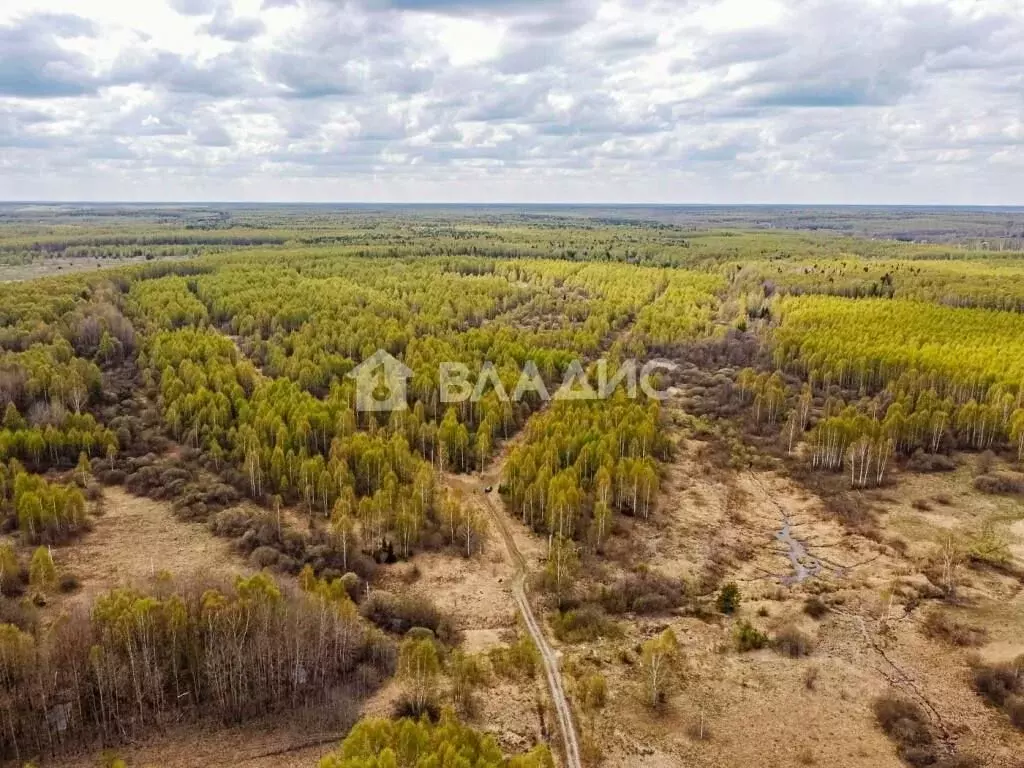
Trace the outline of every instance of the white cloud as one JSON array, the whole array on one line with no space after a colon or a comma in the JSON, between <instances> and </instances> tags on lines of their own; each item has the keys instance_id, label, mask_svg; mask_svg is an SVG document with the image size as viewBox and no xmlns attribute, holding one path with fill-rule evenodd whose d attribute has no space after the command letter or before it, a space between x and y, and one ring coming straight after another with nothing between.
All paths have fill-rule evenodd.
<instances>
[{"instance_id":1,"label":"white cloud","mask_svg":"<svg viewBox=\"0 0 1024 768\"><path fill-rule=\"evenodd\" d=\"M1018 179L1024 168L1024 21L1019 0L258 0L92 0L4 0L0 19L0 198L527 201L1024 203Z\"/></svg>"}]
</instances>

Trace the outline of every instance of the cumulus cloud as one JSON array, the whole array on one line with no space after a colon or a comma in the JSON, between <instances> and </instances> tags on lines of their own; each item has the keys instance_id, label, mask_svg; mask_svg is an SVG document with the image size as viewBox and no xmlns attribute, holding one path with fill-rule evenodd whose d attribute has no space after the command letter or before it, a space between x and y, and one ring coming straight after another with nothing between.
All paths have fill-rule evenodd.
<instances>
[{"instance_id":1,"label":"cumulus cloud","mask_svg":"<svg viewBox=\"0 0 1024 768\"><path fill-rule=\"evenodd\" d=\"M168 0L163 14L124 15L113 0L81 5L78 16L58 13L62 0L11 0L16 9L0 16L0 197L291 199L898 202L1023 203L1018 180L1024 168L1024 24L1017 0L629 0L197 0Z\"/></svg>"},{"instance_id":2,"label":"cumulus cloud","mask_svg":"<svg viewBox=\"0 0 1024 768\"><path fill-rule=\"evenodd\" d=\"M213 13L220 0L168 0L170 6L176 11L181 14L191 16L199 16Z\"/></svg>"},{"instance_id":3,"label":"cumulus cloud","mask_svg":"<svg viewBox=\"0 0 1024 768\"><path fill-rule=\"evenodd\" d=\"M265 23L257 17L236 16L228 6L221 6L216 11L211 21L200 27L201 31L208 35L235 42L245 42L265 32Z\"/></svg>"},{"instance_id":4,"label":"cumulus cloud","mask_svg":"<svg viewBox=\"0 0 1024 768\"><path fill-rule=\"evenodd\" d=\"M37 13L0 27L0 96L44 98L79 96L94 92L98 85L91 72L91 62L87 57L63 47L62 42L72 38L92 36L96 33L95 27L87 19L67 14Z\"/></svg>"}]
</instances>

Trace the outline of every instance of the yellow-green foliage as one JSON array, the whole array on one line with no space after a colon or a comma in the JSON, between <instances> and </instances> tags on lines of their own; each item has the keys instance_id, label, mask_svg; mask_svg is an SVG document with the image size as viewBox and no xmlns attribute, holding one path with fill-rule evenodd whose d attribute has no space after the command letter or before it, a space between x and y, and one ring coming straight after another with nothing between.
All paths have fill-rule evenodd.
<instances>
[{"instance_id":1,"label":"yellow-green foliage","mask_svg":"<svg viewBox=\"0 0 1024 768\"><path fill-rule=\"evenodd\" d=\"M507 762L491 736L485 735L459 722L452 712L446 710L436 726L425 720L402 719L397 721L374 719L360 721L346 738L337 752L320 760L319 768L440 768L444 766L458 766L462 768L554 768L554 761L547 747L538 747L528 754L513 757Z\"/></svg>"},{"instance_id":2,"label":"yellow-green foliage","mask_svg":"<svg viewBox=\"0 0 1024 768\"><path fill-rule=\"evenodd\" d=\"M18 528L29 542L59 541L79 531L85 522L86 510L85 498L78 486L51 483L41 476L27 472L17 461L11 461L9 466L0 465L0 510L16 518Z\"/></svg>"},{"instance_id":3,"label":"yellow-green foliage","mask_svg":"<svg viewBox=\"0 0 1024 768\"><path fill-rule=\"evenodd\" d=\"M718 308L717 294L723 290L725 281L717 276L674 270L666 273L664 289L654 301L642 308L637 317L634 334L650 350L658 352L670 352L679 345L712 335L714 331L713 321Z\"/></svg>"},{"instance_id":4,"label":"yellow-green foliage","mask_svg":"<svg viewBox=\"0 0 1024 768\"><path fill-rule=\"evenodd\" d=\"M934 453L952 446L979 450L1010 442L1024 458L1024 315L985 309L951 308L918 301L805 296L783 298L775 304L780 323L773 333L775 361L781 367L807 377L813 384L835 384L873 398L852 406L830 397L823 416L809 434L811 462L818 467L847 470L854 487L882 484L891 456L921 450ZM802 430L810 400L790 413L789 431Z\"/></svg>"},{"instance_id":5,"label":"yellow-green foliage","mask_svg":"<svg viewBox=\"0 0 1024 768\"><path fill-rule=\"evenodd\" d=\"M48 466L73 464L83 452L88 456L109 456L111 451L117 452L118 444L117 438L111 430L98 423L92 414L64 412L56 414L57 422L35 427L25 425L11 429L0 429L0 460L17 459L25 462L38 469L42 469ZM14 420L4 420L16 425Z\"/></svg>"},{"instance_id":6,"label":"yellow-green foliage","mask_svg":"<svg viewBox=\"0 0 1024 768\"><path fill-rule=\"evenodd\" d=\"M544 413L531 420L526 431L526 439L513 449L505 466L504 480L513 508L525 523L545 532L567 537L582 536L591 525L597 545L609 531L613 512L628 512L646 517L657 492L659 480L657 458L666 456L667 446L660 432L660 411L658 402L630 399L620 390L609 400L577 402L557 401Z\"/></svg>"},{"instance_id":7,"label":"yellow-green foliage","mask_svg":"<svg viewBox=\"0 0 1024 768\"><path fill-rule=\"evenodd\" d=\"M56 569L49 547L41 546L35 550L31 560L29 569L30 577L30 584L35 588L41 590L48 590L55 584L57 576Z\"/></svg>"},{"instance_id":8,"label":"yellow-green foliage","mask_svg":"<svg viewBox=\"0 0 1024 768\"><path fill-rule=\"evenodd\" d=\"M659 708L665 701L676 674L676 666L679 647L677 637L671 629L666 629L658 636L650 639L642 645L641 666L644 677L644 693L647 704L653 708Z\"/></svg>"},{"instance_id":9,"label":"yellow-green foliage","mask_svg":"<svg viewBox=\"0 0 1024 768\"><path fill-rule=\"evenodd\" d=\"M57 401L76 411L80 411L100 389L100 370L95 363L76 356L70 343L63 337L48 345L37 344L22 352L0 352L0 371L18 369L25 375L24 391L11 393L18 399L25 398L28 402L45 401L50 403Z\"/></svg>"},{"instance_id":10,"label":"yellow-green foliage","mask_svg":"<svg viewBox=\"0 0 1024 768\"><path fill-rule=\"evenodd\" d=\"M16 552L13 546L9 543L5 543L0 544L0 590L7 590L17 585L20 580L21 566Z\"/></svg>"},{"instance_id":11,"label":"yellow-green foliage","mask_svg":"<svg viewBox=\"0 0 1024 768\"><path fill-rule=\"evenodd\" d=\"M448 663L448 674L451 680L452 692L452 698L457 708L464 712L470 710L474 692L487 681L487 669L482 656L468 654L461 650L457 649L451 653Z\"/></svg>"},{"instance_id":12,"label":"yellow-green foliage","mask_svg":"<svg viewBox=\"0 0 1024 768\"><path fill-rule=\"evenodd\" d=\"M442 362L459 362L470 366L472 383L484 362L492 364L507 395L513 392L525 362L535 363L553 392L573 359L589 360L615 341L640 311L646 320L629 335L633 344L671 345L707 332L719 277L616 264L578 264L540 260L492 260L451 256L419 259L369 258L313 249L293 254L248 253L217 260L200 274L149 279L131 288L130 303L151 328L139 361L163 411L164 424L176 439L232 463L248 475L253 496L272 493L303 504L308 510L359 521L364 538L376 540L389 534L406 554L415 545L437 508L423 478L431 463L456 471L482 467L500 439L514 433L538 402L507 403L489 384L478 402L448 407L439 401L438 371ZM379 348L401 357L414 373L409 384L410 408L367 430L367 420L353 411L355 383L345 374ZM653 437L644 435L639 446L616 446L610 471L620 471L618 505L648 511L655 488L655 470L647 453ZM195 315L177 330L179 310L197 300L209 309L209 320L232 329L262 374L223 333L204 326L206 318ZM448 540L474 552L481 537L473 520L461 516L459 525L440 526ZM627 419L650 421L650 412L640 408Z\"/></svg>"},{"instance_id":13,"label":"yellow-green foliage","mask_svg":"<svg viewBox=\"0 0 1024 768\"><path fill-rule=\"evenodd\" d=\"M771 288L793 294L819 293L855 298L885 297L926 301L950 306L979 307L1020 312L1024 310L1024 267L1014 263L964 260L928 261L864 260L851 256L829 260L811 261L780 261L745 265L736 278L737 283L755 291L761 284L769 284Z\"/></svg>"},{"instance_id":14,"label":"yellow-green foliage","mask_svg":"<svg viewBox=\"0 0 1024 768\"><path fill-rule=\"evenodd\" d=\"M422 712L436 690L435 680L440 670L440 662L435 641L431 638L418 639L414 637L407 637L400 647L398 668L399 676L404 680L407 692L417 712Z\"/></svg>"},{"instance_id":15,"label":"yellow-green foliage","mask_svg":"<svg viewBox=\"0 0 1024 768\"><path fill-rule=\"evenodd\" d=\"M134 284L129 294L129 306L156 328L176 328L190 325L194 326L203 324L207 318L207 310L204 304L196 298L190 289L190 283L186 278L175 276L169 276L156 279L140 281Z\"/></svg>"},{"instance_id":16,"label":"yellow-green foliage","mask_svg":"<svg viewBox=\"0 0 1024 768\"><path fill-rule=\"evenodd\" d=\"M503 678L535 677L541 662L540 653L528 635L524 634L511 646L499 646L490 650L488 655L495 674Z\"/></svg>"},{"instance_id":17,"label":"yellow-green foliage","mask_svg":"<svg viewBox=\"0 0 1024 768\"><path fill-rule=\"evenodd\" d=\"M781 325L774 332L775 359L780 365L802 371L818 381L828 381L864 388L891 386L897 390L934 388L941 397L950 396L957 402L984 397L994 385L1016 397L1024 384L1024 315L981 309L949 308L921 302L877 299L861 300L817 296L784 298L777 305Z\"/></svg>"}]
</instances>

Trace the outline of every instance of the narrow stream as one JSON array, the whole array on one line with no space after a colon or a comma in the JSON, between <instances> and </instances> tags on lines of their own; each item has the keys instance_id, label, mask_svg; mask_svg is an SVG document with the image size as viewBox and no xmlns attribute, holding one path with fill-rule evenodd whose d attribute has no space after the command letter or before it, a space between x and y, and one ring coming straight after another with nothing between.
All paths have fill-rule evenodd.
<instances>
[{"instance_id":1,"label":"narrow stream","mask_svg":"<svg viewBox=\"0 0 1024 768\"><path fill-rule=\"evenodd\" d=\"M782 578L783 583L787 585L800 584L808 578L820 575L823 569L823 565L819 560L808 553L805 544L793 536L791 523L788 517L783 517L784 524L781 530L776 533L776 539L787 547L789 557L793 570L793 574Z\"/></svg>"}]
</instances>

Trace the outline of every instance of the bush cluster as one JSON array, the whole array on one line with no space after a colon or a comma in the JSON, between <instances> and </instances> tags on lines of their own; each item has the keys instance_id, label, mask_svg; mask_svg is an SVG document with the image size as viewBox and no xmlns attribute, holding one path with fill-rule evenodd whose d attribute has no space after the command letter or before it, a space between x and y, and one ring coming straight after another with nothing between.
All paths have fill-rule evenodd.
<instances>
[{"instance_id":1,"label":"bush cluster","mask_svg":"<svg viewBox=\"0 0 1024 768\"><path fill-rule=\"evenodd\" d=\"M922 625L922 631L927 637L945 642L950 645L960 647L971 647L984 645L987 641L988 635L986 630L956 621L947 612L940 610L934 610L927 614Z\"/></svg>"},{"instance_id":2,"label":"bush cluster","mask_svg":"<svg viewBox=\"0 0 1024 768\"><path fill-rule=\"evenodd\" d=\"M644 615L654 615L668 612L681 606L687 591L685 582L656 572L644 570L640 572L626 575L610 586L602 587L599 597L599 603L607 613L615 615L629 613Z\"/></svg>"},{"instance_id":3,"label":"bush cluster","mask_svg":"<svg viewBox=\"0 0 1024 768\"><path fill-rule=\"evenodd\" d=\"M972 684L976 692L990 704L1003 710L1016 728L1024 730L1024 654L1013 661L990 665L980 664L974 669L972 676Z\"/></svg>"},{"instance_id":4,"label":"bush cluster","mask_svg":"<svg viewBox=\"0 0 1024 768\"><path fill-rule=\"evenodd\" d=\"M1007 495L1014 494L1024 494L1024 475L1019 473L994 471L986 474L982 474L976 477L973 482L975 488L983 493Z\"/></svg>"},{"instance_id":5,"label":"bush cluster","mask_svg":"<svg viewBox=\"0 0 1024 768\"><path fill-rule=\"evenodd\" d=\"M455 646L461 641L460 633L448 617L443 614L434 604L423 596L397 595L381 591L376 591L359 606L362 616L387 632L399 635L405 635L417 628L429 630L439 640L449 646Z\"/></svg>"},{"instance_id":6,"label":"bush cluster","mask_svg":"<svg viewBox=\"0 0 1024 768\"><path fill-rule=\"evenodd\" d=\"M572 643L588 642L603 637L617 637L622 633L614 622L608 618L600 607L590 604L586 604L574 609L555 612L550 618L550 623L555 636L563 642Z\"/></svg>"}]
</instances>

